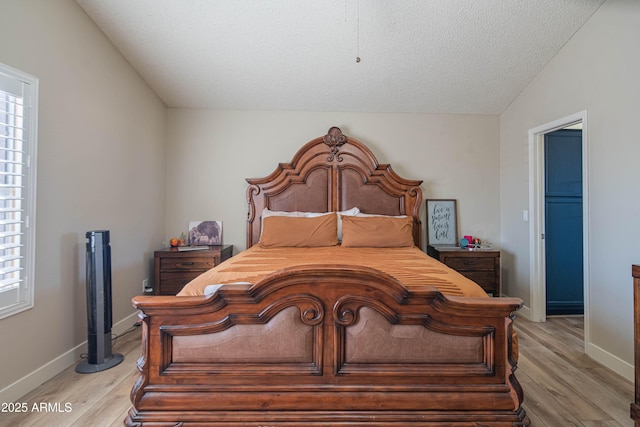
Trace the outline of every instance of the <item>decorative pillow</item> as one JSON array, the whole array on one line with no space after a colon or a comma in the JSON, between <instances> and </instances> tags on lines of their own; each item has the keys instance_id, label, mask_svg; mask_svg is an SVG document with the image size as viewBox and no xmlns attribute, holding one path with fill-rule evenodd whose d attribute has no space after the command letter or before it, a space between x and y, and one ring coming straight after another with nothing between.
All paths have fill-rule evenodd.
<instances>
[{"instance_id":1,"label":"decorative pillow","mask_svg":"<svg viewBox=\"0 0 640 427\"><path fill-rule=\"evenodd\" d=\"M343 231L342 246L347 247L405 247L414 246L413 233L413 220L409 217L371 216L345 216L343 219Z\"/></svg>"},{"instance_id":2,"label":"decorative pillow","mask_svg":"<svg viewBox=\"0 0 640 427\"><path fill-rule=\"evenodd\" d=\"M261 239L262 237L262 230L264 230L264 219L270 217L276 216L289 217L305 217L309 212L295 211L290 212L286 211L274 211L267 208L264 208L262 212L261 219Z\"/></svg>"},{"instance_id":3,"label":"decorative pillow","mask_svg":"<svg viewBox=\"0 0 640 427\"><path fill-rule=\"evenodd\" d=\"M359 208L355 207L353 208L348 210L337 212L338 216L338 241L341 242L342 240L342 236L343 232L342 229L343 225L342 218L344 216L355 216L359 214L360 214L360 212Z\"/></svg>"},{"instance_id":4,"label":"decorative pillow","mask_svg":"<svg viewBox=\"0 0 640 427\"><path fill-rule=\"evenodd\" d=\"M264 218L275 216L298 217L315 217L327 215L334 213L332 212L322 212L324 213L316 212L290 211L291 212L283 211L274 211L264 208L262 214L262 229L264 229ZM338 223L337 228L338 242L340 242L342 238L342 216L354 216L360 214L360 211L358 207L354 207L347 210L337 212L338 216Z\"/></svg>"},{"instance_id":5,"label":"decorative pillow","mask_svg":"<svg viewBox=\"0 0 640 427\"><path fill-rule=\"evenodd\" d=\"M311 217L269 216L263 219L263 227L260 241L260 245L264 247L307 247L334 246L338 244L337 235L337 215L332 213L326 215Z\"/></svg>"},{"instance_id":6,"label":"decorative pillow","mask_svg":"<svg viewBox=\"0 0 640 427\"><path fill-rule=\"evenodd\" d=\"M342 216L354 216L359 214L360 212L359 208L355 207L350 209L342 211L336 212L338 216L337 229L338 242L341 242L342 238ZM329 214L332 212L323 213L319 213L309 212L304 216L311 217L320 216Z\"/></svg>"}]
</instances>

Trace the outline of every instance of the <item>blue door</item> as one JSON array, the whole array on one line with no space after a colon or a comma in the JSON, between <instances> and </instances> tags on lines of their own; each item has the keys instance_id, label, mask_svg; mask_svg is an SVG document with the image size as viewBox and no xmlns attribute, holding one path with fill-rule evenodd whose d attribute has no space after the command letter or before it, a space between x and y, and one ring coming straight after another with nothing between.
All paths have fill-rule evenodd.
<instances>
[{"instance_id":1,"label":"blue door","mask_svg":"<svg viewBox=\"0 0 640 427\"><path fill-rule=\"evenodd\" d=\"M546 305L547 315L584 314L583 283L583 220L582 197L582 131L563 129L545 135L544 149L545 155L545 250L546 272Z\"/></svg>"}]
</instances>

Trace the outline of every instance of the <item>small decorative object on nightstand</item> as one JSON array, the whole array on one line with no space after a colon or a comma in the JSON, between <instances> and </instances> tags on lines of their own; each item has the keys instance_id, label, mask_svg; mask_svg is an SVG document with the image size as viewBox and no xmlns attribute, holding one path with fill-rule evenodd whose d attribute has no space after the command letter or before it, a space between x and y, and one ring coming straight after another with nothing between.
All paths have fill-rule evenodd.
<instances>
[{"instance_id":1,"label":"small decorative object on nightstand","mask_svg":"<svg viewBox=\"0 0 640 427\"><path fill-rule=\"evenodd\" d=\"M168 248L156 251L154 255L155 279L153 295L174 295L180 291L185 284L200 274L216 266L232 256L233 245L224 245L222 246L209 246L207 250L180 251L179 248Z\"/></svg>"},{"instance_id":2,"label":"small decorative object on nightstand","mask_svg":"<svg viewBox=\"0 0 640 427\"><path fill-rule=\"evenodd\" d=\"M483 249L475 250L470 250L452 246L438 246L428 245L427 250L427 254L432 257L447 265L478 284L489 294L493 296L500 296L500 251Z\"/></svg>"}]
</instances>

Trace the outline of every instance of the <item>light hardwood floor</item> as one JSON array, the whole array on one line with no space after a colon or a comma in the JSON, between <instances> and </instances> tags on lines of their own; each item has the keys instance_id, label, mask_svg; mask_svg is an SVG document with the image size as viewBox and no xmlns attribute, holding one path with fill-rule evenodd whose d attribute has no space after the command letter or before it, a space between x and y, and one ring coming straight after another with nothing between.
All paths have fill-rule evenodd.
<instances>
[{"instance_id":1,"label":"light hardwood floor","mask_svg":"<svg viewBox=\"0 0 640 427\"><path fill-rule=\"evenodd\" d=\"M516 374L525 392L525 407L534 427L566 427L571 426L604 427L634 426L629 417L629 405L634 395L633 384L584 355L582 317L559 317L550 319L545 323L533 323L523 319L516 320L520 350L519 367ZM114 352L125 354L125 359L120 365L103 372L92 374L79 374L71 367L19 400L27 404L28 410L27 414L12 414L0 413L0 426L71 427L95 426L100 427L121 426L130 406L129 392L137 376L136 363L140 350L140 329L119 339L114 346ZM39 408L41 402L55 410L57 403L62 412L34 411L33 405ZM70 411L64 412L65 404L69 404Z\"/></svg>"},{"instance_id":2,"label":"light hardwood floor","mask_svg":"<svg viewBox=\"0 0 640 427\"><path fill-rule=\"evenodd\" d=\"M534 426L554 427L575 426L593 427L598 426L616 427L621 426L633 426L629 413L629 408L634 396L634 388L632 383L584 355L583 328L583 317L550 317L546 323L535 323L519 318L516 323L521 351L516 375L522 385L525 396L525 408Z\"/></svg>"}]
</instances>

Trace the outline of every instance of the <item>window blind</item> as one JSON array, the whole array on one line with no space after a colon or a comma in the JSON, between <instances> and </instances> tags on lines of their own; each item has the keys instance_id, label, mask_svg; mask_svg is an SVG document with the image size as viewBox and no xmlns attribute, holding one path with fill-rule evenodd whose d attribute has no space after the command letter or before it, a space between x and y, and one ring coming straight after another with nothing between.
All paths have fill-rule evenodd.
<instances>
[{"instance_id":1,"label":"window blind","mask_svg":"<svg viewBox=\"0 0 640 427\"><path fill-rule=\"evenodd\" d=\"M35 143L33 121L34 116L33 91L31 83L11 73L12 69L0 68L0 318L32 306L33 294L33 284L29 281L33 259L26 259L34 253L29 223L32 205L31 191L33 186L31 168L31 149Z\"/></svg>"}]
</instances>

